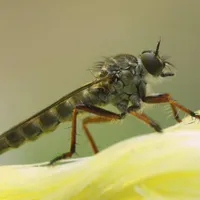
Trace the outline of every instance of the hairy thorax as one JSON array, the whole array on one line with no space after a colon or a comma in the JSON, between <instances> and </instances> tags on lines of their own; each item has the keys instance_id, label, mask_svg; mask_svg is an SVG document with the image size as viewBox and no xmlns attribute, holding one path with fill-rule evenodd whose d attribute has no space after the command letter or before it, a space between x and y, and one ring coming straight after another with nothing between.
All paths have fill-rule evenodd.
<instances>
[{"instance_id":1,"label":"hairy thorax","mask_svg":"<svg viewBox=\"0 0 200 200\"><path fill-rule=\"evenodd\" d=\"M140 60L132 55L126 54L120 54L113 57L108 57L102 62L98 63L96 68L97 70L97 74L99 77L103 77L107 75L113 75L112 81L103 83L92 87L84 92L84 96L85 102L83 103L88 103L90 102L94 104L104 105L107 104L111 104L118 108L120 112L126 112L128 106L130 105L139 106L141 98L145 95L146 91L146 87L145 76L146 72L143 66L141 65Z\"/></svg>"}]
</instances>

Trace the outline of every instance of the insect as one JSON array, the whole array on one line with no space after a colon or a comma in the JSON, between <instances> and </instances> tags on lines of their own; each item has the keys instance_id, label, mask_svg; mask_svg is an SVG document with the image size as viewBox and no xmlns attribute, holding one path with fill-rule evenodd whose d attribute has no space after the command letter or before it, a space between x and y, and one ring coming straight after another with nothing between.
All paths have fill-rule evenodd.
<instances>
[{"instance_id":1,"label":"insect","mask_svg":"<svg viewBox=\"0 0 200 200\"><path fill-rule=\"evenodd\" d=\"M166 93L159 94L155 94L147 96L147 87L148 82L146 78L149 75L155 77L167 77L175 75L170 71L165 70L172 65L167 59L159 55L159 49L161 41L157 42L156 50L151 50L143 51L138 57L128 54L121 54L105 58L103 61L97 63L96 68L96 79L89 83L68 94L49 106L7 131L0 136L0 154L12 148L17 148L27 141L32 141L38 139L44 132L51 132L55 130L59 124L68 121L72 122L70 150L57 157L50 161L50 165L59 160L71 157L76 152L76 131L77 117L79 113L90 113L92 114L83 119L82 124L83 129L88 139L94 153L99 152L95 142L92 137L88 128L88 124L107 122L114 120L120 120L128 114L133 115L153 128L156 132L162 132L161 127L152 119L143 112L139 111L141 107L141 102L152 104L163 103L169 103L174 117L177 122L182 122L177 112L177 108L190 115L193 117L200 119L200 116L196 114L192 111L181 105L171 98L170 94ZM106 104L111 104L119 109L119 113L114 113L103 108Z\"/></svg>"}]
</instances>

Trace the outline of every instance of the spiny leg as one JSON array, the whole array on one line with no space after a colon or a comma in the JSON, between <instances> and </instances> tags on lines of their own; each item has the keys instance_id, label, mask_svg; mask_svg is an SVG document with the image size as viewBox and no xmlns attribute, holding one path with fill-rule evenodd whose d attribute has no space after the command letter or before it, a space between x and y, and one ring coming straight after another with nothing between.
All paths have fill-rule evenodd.
<instances>
[{"instance_id":1,"label":"spiny leg","mask_svg":"<svg viewBox=\"0 0 200 200\"><path fill-rule=\"evenodd\" d=\"M86 135L88 139L92 149L95 154L99 152L95 142L88 128L87 127L88 124L95 123L108 122L113 120L113 118L111 118L100 116L88 116L90 117L85 117L87 118L83 119L82 125Z\"/></svg>"},{"instance_id":2,"label":"spiny leg","mask_svg":"<svg viewBox=\"0 0 200 200\"><path fill-rule=\"evenodd\" d=\"M76 108L74 108L72 114L72 122L71 137L70 147L70 151L66 153L64 153L61 155L56 157L50 161L50 165L51 165L58 161L59 160L69 157L71 157L74 152L75 154L76 146L76 131L77 119L77 115L78 113Z\"/></svg>"},{"instance_id":3,"label":"spiny leg","mask_svg":"<svg viewBox=\"0 0 200 200\"><path fill-rule=\"evenodd\" d=\"M71 136L70 151L62 154L62 155L59 156L50 161L50 165L54 164L57 161L71 157L75 152L76 150L76 134L77 118L78 110L83 111L90 113L95 114L102 117L106 118L110 120L116 119L120 119L125 115L119 114L117 114L106 110L95 106L89 105L81 104L79 105L75 105L77 106L73 109L72 116L72 125ZM89 139L90 143L94 145L95 144L93 140L94 139L90 140ZM92 140L93 143L91 143ZM90 133L89 135L91 136ZM96 149L98 152L97 148ZM96 148L96 145L95 146ZM94 149L93 150L94 152Z\"/></svg>"},{"instance_id":4,"label":"spiny leg","mask_svg":"<svg viewBox=\"0 0 200 200\"><path fill-rule=\"evenodd\" d=\"M136 111L135 110L134 106L130 106L128 109L128 113L129 113L135 116L139 119L143 121L147 124L151 126L156 132L162 132L162 128L153 120L142 112L143 113L140 113Z\"/></svg>"},{"instance_id":5,"label":"spiny leg","mask_svg":"<svg viewBox=\"0 0 200 200\"><path fill-rule=\"evenodd\" d=\"M176 107L183 111L184 112L195 118L200 119L200 115L195 114L194 112L190 110L178 103L174 100L172 99L170 94L166 93L162 93L164 94L158 94L150 96L147 96L143 98L143 101L147 103L169 103L172 109L174 118L177 120L175 121L181 122L181 120L178 114Z\"/></svg>"}]
</instances>

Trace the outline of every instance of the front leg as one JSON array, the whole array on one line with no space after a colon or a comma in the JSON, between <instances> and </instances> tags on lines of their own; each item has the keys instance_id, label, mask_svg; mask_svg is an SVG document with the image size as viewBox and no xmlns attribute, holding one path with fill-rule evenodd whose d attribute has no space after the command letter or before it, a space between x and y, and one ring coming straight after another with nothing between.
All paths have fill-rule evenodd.
<instances>
[{"instance_id":1,"label":"front leg","mask_svg":"<svg viewBox=\"0 0 200 200\"><path fill-rule=\"evenodd\" d=\"M189 115L198 119L200 119L200 115L195 114L194 112L190 110L178 103L174 100L172 99L170 94L166 93L162 93L164 94L157 94L149 96L143 97L142 100L146 103L169 103L172 109L173 113L173 115L175 119L177 122L181 122L181 120L178 114L176 107L183 111L184 112L189 114Z\"/></svg>"},{"instance_id":2,"label":"front leg","mask_svg":"<svg viewBox=\"0 0 200 200\"><path fill-rule=\"evenodd\" d=\"M136 107L134 106L130 106L127 110L128 113L133 115L139 119L143 121L148 125L152 127L156 132L160 132L161 134L162 130L162 129L158 123L157 123L145 114L142 112L137 112L138 108L136 105Z\"/></svg>"}]
</instances>

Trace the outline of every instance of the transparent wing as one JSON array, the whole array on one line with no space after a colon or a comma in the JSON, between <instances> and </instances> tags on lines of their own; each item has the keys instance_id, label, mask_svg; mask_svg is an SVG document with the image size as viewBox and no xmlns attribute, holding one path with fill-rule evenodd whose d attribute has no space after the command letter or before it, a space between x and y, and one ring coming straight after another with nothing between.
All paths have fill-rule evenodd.
<instances>
[{"instance_id":1,"label":"transparent wing","mask_svg":"<svg viewBox=\"0 0 200 200\"><path fill-rule=\"evenodd\" d=\"M71 97L88 88L92 86L101 82L103 82L108 80L112 77L108 75L109 76L106 76L102 78L97 79L82 86L75 90L70 93L69 93L58 100L52 104L45 108L40 111L32 116L21 122L15 126L10 129L11 130L19 126L20 126L25 123L32 120L32 119L36 118L45 112L58 105L65 101Z\"/></svg>"}]
</instances>

